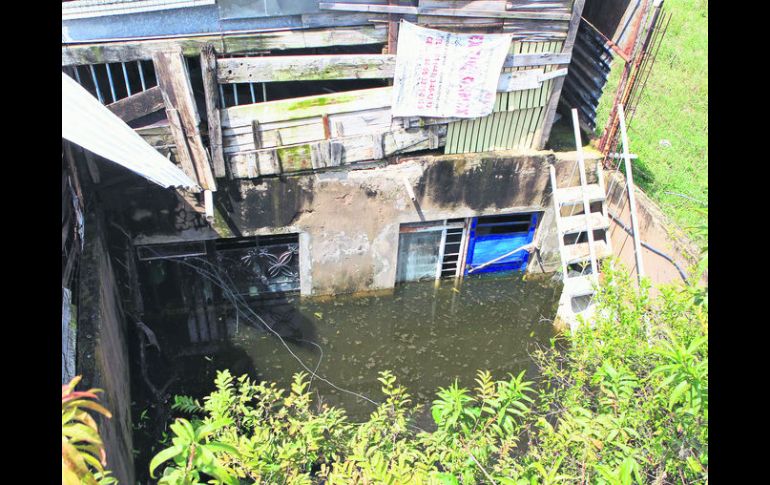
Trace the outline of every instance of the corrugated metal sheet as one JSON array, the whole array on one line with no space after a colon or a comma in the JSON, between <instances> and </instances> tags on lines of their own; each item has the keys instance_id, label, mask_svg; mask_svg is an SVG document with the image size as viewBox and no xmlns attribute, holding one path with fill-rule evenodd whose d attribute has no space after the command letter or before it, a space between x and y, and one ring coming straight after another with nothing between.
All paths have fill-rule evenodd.
<instances>
[{"instance_id":1,"label":"corrugated metal sheet","mask_svg":"<svg viewBox=\"0 0 770 485\"><path fill-rule=\"evenodd\" d=\"M78 0L71 2L66 2L62 3L62 20L104 16L165 10L210 5L215 5L215 0Z\"/></svg>"},{"instance_id":2,"label":"corrugated metal sheet","mask_svg":"<svg viewBox=\"0 0 770 485\"><path fill-rule=\"evenodd\" d=\"M143 139L136 132L104 106L73 79L62 72L62 137L96 154L121 165L164 187L181 187L200 192L200 187L181 170L158 152Z\"/></svg>"},{"instance_id":3,"label":"corrugated metal sheet","mask_svg":"<svg viewBox=\"0 0 770 485\"><path fill-rule=\"evenodd\" d=\"M596 110L610 72L613 55L609 44L591 27L585 21L581 21L573 51L571 63L563 88L561 102L571 109L577 109L582 130L592 134L596 127Z\"/></svg>"}]
</instances>

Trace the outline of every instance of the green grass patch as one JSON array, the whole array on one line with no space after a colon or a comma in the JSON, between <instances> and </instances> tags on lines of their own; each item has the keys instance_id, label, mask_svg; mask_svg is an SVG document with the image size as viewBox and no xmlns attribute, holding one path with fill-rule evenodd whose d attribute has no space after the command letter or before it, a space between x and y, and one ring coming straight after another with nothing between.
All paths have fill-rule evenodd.
<instances>
[{"instance_id":1,"label":"green grass patch","mask_svg":"<svg viewBox=\"0 0 770 485\"><path fill-rule=\"evenodd\" d=\"M668 0L663 6L672 16L651 74L643 92L635 114L630 124L628 133L631 152L639 156L634 165L634 178L637 185L659 204L662 210L698 243L704 243L693 227L703 222L703 214L693 209L703 206L691 199L708 202L708 0ZM601 132L607 120L616 88L623 69L623 60L616 59L597 112L597 131Z\"/></svg>"}]
</instances>

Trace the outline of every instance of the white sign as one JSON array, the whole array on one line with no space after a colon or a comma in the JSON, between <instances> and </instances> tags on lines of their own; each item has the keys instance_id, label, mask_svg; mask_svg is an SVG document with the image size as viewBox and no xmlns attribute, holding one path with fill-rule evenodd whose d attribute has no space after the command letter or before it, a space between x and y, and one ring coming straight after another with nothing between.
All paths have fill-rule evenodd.
<instances>
[{"instance_id":1,"label":"white sign","mask_svg":"<svg viewBox=\"0 0 770 485\"><path fill-rule=\"evenodd\" d=\"M392 110L393 116L409 116L474 118L488 115L492 112L501 71L512 42L512 34L488 34L484 33L458 34L425 28L403 21L400 23L394 80Z\"/></svg>"}]
</instances>

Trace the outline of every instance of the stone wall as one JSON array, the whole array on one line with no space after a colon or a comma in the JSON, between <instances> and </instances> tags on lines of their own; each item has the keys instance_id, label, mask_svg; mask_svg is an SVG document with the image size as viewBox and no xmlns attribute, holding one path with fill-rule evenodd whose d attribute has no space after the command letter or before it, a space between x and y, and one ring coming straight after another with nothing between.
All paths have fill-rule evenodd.
<instances>
[{"instance_id":1,"label":"stone wall","mask_svg":"<svg viewBox=\"0 0 770 485\"><path fill-rule=\"evenodd\" d=\"M641 240L674 260L688 277L692 274L692 268L698 262L699 250L682 231L673 225L652 200L647 197L640 189L636 188L635 197ZM606 178L608 193L608 211L630 229L631 223L625 178L620 172L612 172ZM669 261L647 248L642 248L644 275L650 278L654 284L661 284L682 282L682 278L676 267ZM624 228L611 218L610 234L614 253L632 275L636 276L636 264L633 238ZM704 275L703 282L707 283L707 275Z\"/></svg>"}]
</instances>

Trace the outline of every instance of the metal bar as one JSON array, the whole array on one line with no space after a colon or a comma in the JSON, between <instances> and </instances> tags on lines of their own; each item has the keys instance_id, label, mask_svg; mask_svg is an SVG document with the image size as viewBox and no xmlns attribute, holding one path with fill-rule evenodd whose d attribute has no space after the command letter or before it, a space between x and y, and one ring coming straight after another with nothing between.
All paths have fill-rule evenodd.
<instances>
[{"instance_id":1,"label":"metal bar","mask_svg":"<svg viewBox=\"0 0 770 485\"><path fill-rule=\"evenodd\" d=\"M93 64L89 65L89 66L97 95L98 100L99 99L100 103L105 104L99 87L97 78L95 72L94 66Z\"/></svg>"},{"instance_id":2,"label":"metal bar","mask_svg":"<svg viewBox=\"0 0 770 485\"><path fill-rule=\"evenodd\" d=\"M144 75L142 66L142 62L143 61L139 60L137 62L140 78L142 89L142 91L146 90L146 87Z\"/></svg>"},{"instance_id":3,"label":"metal bar","mask_svg":"<svg viewBox=\"0 0 770 485\"><path fill-rule=\"evenodd\" d=\"M623 105L619 105L618 108L622 142L623 148L627 187L628 191L629 208L632 225L638 281L641 283L644 272L641 248L641 236L639 231L635 203L634 187L631 162L628 156L628 143Z\"/></svg>"},{"instance_id":4,"label":"metal bar","mask_svg":"<svg viewBox=\"0 0 770 485\"><path fill-rule=\"evenodd\" d=\"M516 249L494 259L486 262L478 266L470 268L468 272L469 274L475 271L483 268L508 257L518 252L525 250L529 250L534 247L534 243L528 243Z\"/></svg>"},{"instance_id":5,"label":"metal bar","mask_svg":"<svg viewBox=\"0 0 770 485\"><path fill-rule=\"evenodd\" d=\"M74 73L75 78L79 84L83 85L82 84L78 70L78 66L73 66L72 70Z\"/></svg>"},{"instance_id":6,"label":"metal bar","mask_svg":"<svg viewBox=\"0 0 770 485\"><path fill-rule=\"evenodd\" d=\"M226 106L225 98L223 88L221 84L219 84L218 87L220 95L220 108L224 109Z\"/></svg>"},{"instance_id":7,"label":"metal bar","mask_svg":"<svg viewBox=\"0 0 770 485\"><path fill-rule=\"evenodd\" d=\"M239 105L237 89L237 84L232 84L233 88L234 102L235 106Z\"/></svg>"},{"instance_id":8,"label":"metal bar","mask_svg":"<svg viewBox=\"0 0 770 485\"><path fill-rule=\"evenodd\" d=\"M267 98L266 83L262 83L263 101L263 102L267 102Z\"/></svg>"},{"instance_id":9,"label":"metal bar","mask_svg":"<svg viewBox=\"0 0 770 485\"><path fill-rule=\"evenodd\" d=\"M252 101L252 103L256 103L254 87L254 83L249 83L250 92Z\"/></svg>"},{"instance_id":10,"label":"metal bar","mask_svg":"<svg viewBox=\"0 0 770 485\"><path fill-rule=\"evenodd\" d=\"M110 90L113 102L117 102L117 98L115 93L114 84L111 71L109 67L109 63L104 64L104 65L107 72Z\"/></svg>"},{"instance_id":11,"label":"metal bar","mask_svg":"<svg viewBox=\"0 0 770 485\"><path fill-rule=\"evenodd\" d=\"M128 96L132 96L132 93L127 73L125 62L121 62L121 65Z\"/></svg>"}]
</instances>

